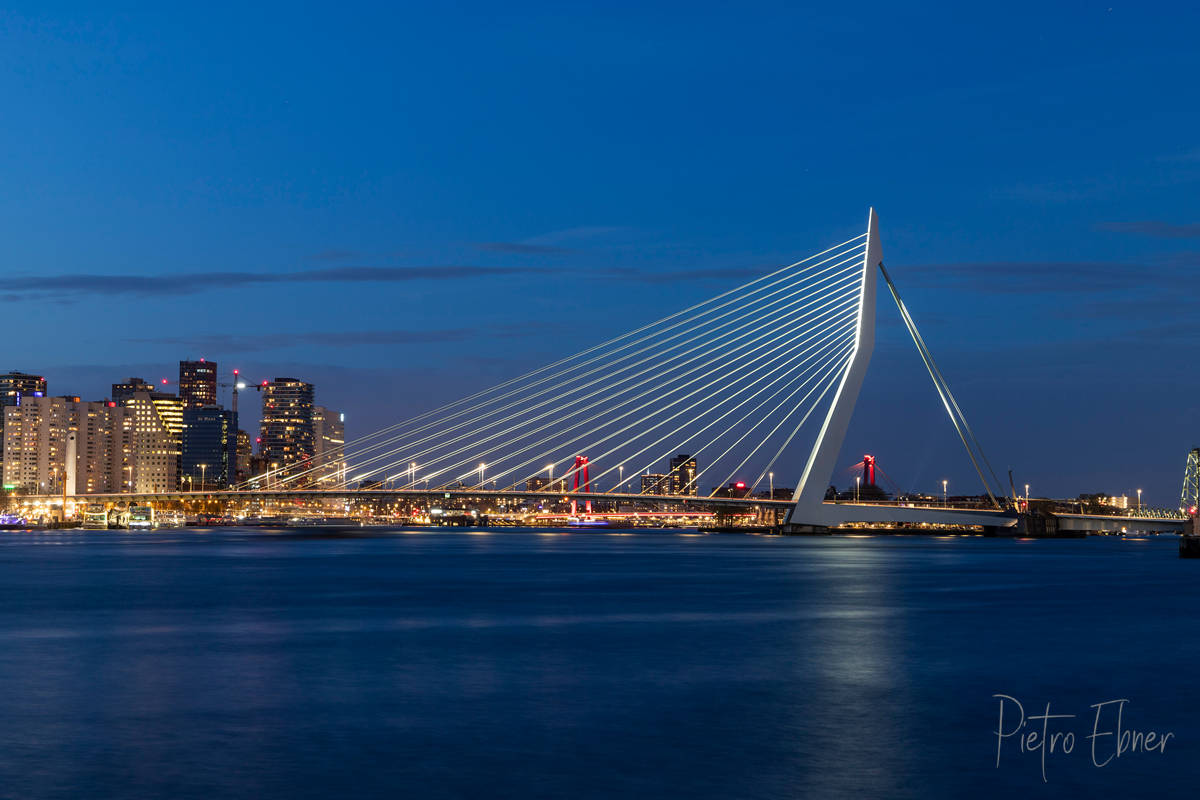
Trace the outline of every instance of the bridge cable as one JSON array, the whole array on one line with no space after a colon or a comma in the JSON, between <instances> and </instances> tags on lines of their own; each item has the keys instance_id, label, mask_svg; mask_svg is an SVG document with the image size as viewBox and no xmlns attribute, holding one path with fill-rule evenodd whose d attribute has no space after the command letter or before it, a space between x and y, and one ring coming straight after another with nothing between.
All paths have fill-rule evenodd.
<instances>
[{"instance_id":1,"label":"bridge cable","mask_svg":"<svg viewBox=\"0 0 1200 800\"><path fill-rule=\"evenodd\" d=\"M881 273L898 308L902 318L920 354L940 396L948 414L989 497L998 510L1001 506L986 478L968 438L974 445L999 488L1000 483L985 455L981 446L966 420L965 416L936 365L925 343L882 262L879 265ZM1001 487L1000 494L1004 495Z\"/></svg>"}]
</instances>

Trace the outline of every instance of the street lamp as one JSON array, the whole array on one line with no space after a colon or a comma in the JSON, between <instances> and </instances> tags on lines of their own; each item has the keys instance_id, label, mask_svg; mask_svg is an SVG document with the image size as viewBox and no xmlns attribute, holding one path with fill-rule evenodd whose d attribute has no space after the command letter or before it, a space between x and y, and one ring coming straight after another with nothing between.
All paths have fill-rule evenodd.
<instances>
[{"instance_id":1,"label":"street lamp","mask_svg":"<svg viewBox=\"0 0 1200 800\"><path fill-rule=\"evenodd\" d=\"M1028 511L1029 503L1029 492L1030 486L1027 482L1025 485L1025 494L1026 508Z\"/></svg>"},{"instance_id":2,"label":"street lamp","mask_svg":"<svg viewBox=\"0 0 1200 800\"><path fill-rule=\"evenodd\" d=\"M206 487L206 482L205 477L207 464L198 464L201 470L202 475L201 478L201 491L204 491Z\"/></svg>"},{"instance_id":3,"label":"street lamp","mask_svg":"<svg viewBox=\"0 0 1200 800\"><path fill-rule=\"evenodd\" d=\"M768 472L769 477L770 493L769 497L773 500L774 499L773 480L773 472Z\"/></svg>"},{"instance_id":4,"label":"street lamp","mask_svg":"<svg viewBox=\"0 0 1200 800\"><path fill-rule=\"evenodd\" d=\"M484 490L486 464L481 462L479 466L480 488Z\"/></svg>"},{"instance_id":5,"label":"street lamp","mask_svg":"<svg viewBox=\"0 0 1200 800\"><path fill-rule=\"evenodd\" d=\"M552 492L554 491L553 480L553 476L554 464L547 465L549 485L548 490Z\"/></svg>"},{"instance_id":6,"label":"street lamp","mask_svg":"<svg viewBox=\"0 0 1200 800\"><path fill-rule=\"evenodd\" d=\"M1138 511L1140 512L1142 509L1142 489L1137 489L1138 503Z\"/></svg>"},{"instance_id":7,"label":"street lamp","mask_svg":"<svg viewBox=\"0 0 1200 800\"><path fill-rule=\"evenodd\" d=\"M859 502L860 496L860 492L861 476L856 476L855 479L856 483L855 500L857 502Z\"/></svg>"},{"instance_id":8,"label":"street lamp","mask_svg":"<svg viewBox=\"0 0 1200 800\"><path fill-rule=\"evenodd\" d=\"M948 480L943 479L942 484L943 482L943 499L944 505L948 505L947 491L948 487Z\"/></svg>"}]
</instances>

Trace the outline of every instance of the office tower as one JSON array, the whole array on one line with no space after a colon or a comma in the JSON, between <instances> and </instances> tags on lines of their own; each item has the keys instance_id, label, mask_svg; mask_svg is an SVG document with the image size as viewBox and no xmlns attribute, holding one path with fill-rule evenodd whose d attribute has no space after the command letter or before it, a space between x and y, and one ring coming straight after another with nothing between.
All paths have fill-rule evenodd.
<instances>
[{"instance_id":1,"label":"office tower","mask_svg":"<svg viewBox=\"0 0 1200 800\"><path fill-rule=\"evenodd\" d=\"M316 449L313 425L313 406L314 390L312 384L291 378L277 378L263 386L262 393L261 439L260 450L268 467L273 471L304 465L301 469L293 469L288 474L297 474L311 464Z\"/></svg>"},{"instance_id":2,"label":"office tower","mask_svg":"<svg viewBox=\"0 0 1200 800\"><path fill-rule=\"evenodd\" d=\"M46 381L44 377L14 371L4 374L0 374L0 407L19 405L22 397L44 397L46 393Z\"/></svg>"},{"instance_id":3,"label":"office tower","mask_svg":"<svg viewBox=\"0 0 1200 800\"><path fill-rule=\"evenodd\" d=\"M334 487L341 485L344 481L345 466L344 449L345 442L344 423L344 415L316 405L313 410L314 461L316 481L319 485Z\"/></svg>"},{"instance_id":4,"label":"office tower","mask_svg":"<svg viewBox=\"0 0 1200 800\"><path fill-rule=\"evenodd\" d=\"M230 488L235 479L237 460L237 419L233 412L211 404L206 406L185 408L182 413L183 428L181 442L180 473L180 488L190 490L222 490Z\"/></svg>"},{"instance_id":5,"label":"office tower","mask_svg":"<svg viewBox=\"0 0 1200 800\"><path fill-rule=\"evenodd\" d=\"M179 361L179 397L185 408L192 408L217 405L217 363L201 359L197 361L183 360Z\"/></svg>"},{"instance_id":6,"label":"office tower","mask_svg":"<svg viewBox=\"0 0 1200 800\"><path fill-rule=\"evenodd\" d=\"M155 386L137 377L130 377L125 383L112 383L111 394L112 400L118 403L122 403L139 391L151 393L156 391Z\"/></svg>"},{"instance_id":7,"label":"office tower","mask_svg":"<svg viewBox=\"0 0 1200 800\"><path fill-rule=\"evenodd\" d=\"M641 476L641 493L648 495L664 495L669 493L670 483L669 476L661 474L648 473Z\"/></svg>"},{"instance_id":8,"label":"office tower","mask_svg":"<svg viewBox=\"0 0 1200 800\"><path fill-rule=\"evenodd\" d=\"M698 492L696 482L697 463L696 459L686 454L680 454L669 461L670 471L670 493L675 495L696 496Z\"/></svg>"}]
</instances>

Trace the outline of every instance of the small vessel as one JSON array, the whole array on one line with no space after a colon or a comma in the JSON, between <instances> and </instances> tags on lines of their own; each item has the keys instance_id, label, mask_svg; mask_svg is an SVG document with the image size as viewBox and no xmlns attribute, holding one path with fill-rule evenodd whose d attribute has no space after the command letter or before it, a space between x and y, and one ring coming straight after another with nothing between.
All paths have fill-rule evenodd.
<instances>
[{"instance_id":1,"label":"small vessel","mask_svg":"<svg viewBox=\"0 0 1200 800\"><path fill-rule=\"evenodd\" d=\"M602 528L613 527L609 520L602 519L598 519L590 517L573 517L568 519L567 526L572 527Z\"/></svg>"},{"instance_id":2,"label":"small vessel","mask_svg":"<svg viewBox=\"0 0 1200 800\"><path fill-rule=\"evenodd\" d=\"M82 515L82 527L85 529L109 529L109 513L106 507L101 503L89 503L85 508Z\"/></svg>"},{"instance_id":3,"label":"small vessel","mask_svg":"<svg viewBox=\"0 0 1200 800\"><path fill-rule=\"evenodd\" d=\"M157 525L153 507L148 505L136 505L129 508L129 527L132 529L154 529Z\"/></svg>"}]
</instances>

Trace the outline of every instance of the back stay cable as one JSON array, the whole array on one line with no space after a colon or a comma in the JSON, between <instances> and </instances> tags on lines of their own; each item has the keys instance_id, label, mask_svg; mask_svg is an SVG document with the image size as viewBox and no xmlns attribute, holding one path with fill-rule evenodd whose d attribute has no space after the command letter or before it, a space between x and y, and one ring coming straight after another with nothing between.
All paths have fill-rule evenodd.
<instances>
[{"instance_id":1,"label":"back stay cable","mask_svg":"<svg viewBox=\"0 0 1200 800\"><path fill-rule=\"evenodd\" d=\"M934 361L930 352L882 262L879 265L881 273L898 308L902 319L920 354L950 418L989 497L997 509L1001 508L980 466L979 459L983 461L1003 496L1002 486L952 393L948 385Z\"/></svg>"}]
</instances>

